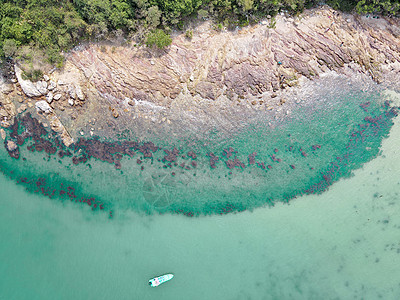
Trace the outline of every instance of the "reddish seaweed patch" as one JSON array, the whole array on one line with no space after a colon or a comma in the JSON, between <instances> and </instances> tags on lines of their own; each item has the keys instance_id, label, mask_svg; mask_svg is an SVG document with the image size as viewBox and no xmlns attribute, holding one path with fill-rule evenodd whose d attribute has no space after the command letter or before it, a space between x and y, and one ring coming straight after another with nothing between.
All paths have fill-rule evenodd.
<instances>
[{"instance_id":1,"label":"reddish seaweed patch","mask_svg":"<svg viewBox=\"0 0 400 300\"><path fill-rule=\"evenodd\" d=\"M207 154L208 157L210 157L210 166L212 169L216 168L216 164L219 160L219 157L215 155L216 154L210 152L210 153Z\"/></svg>"}]
</instances>

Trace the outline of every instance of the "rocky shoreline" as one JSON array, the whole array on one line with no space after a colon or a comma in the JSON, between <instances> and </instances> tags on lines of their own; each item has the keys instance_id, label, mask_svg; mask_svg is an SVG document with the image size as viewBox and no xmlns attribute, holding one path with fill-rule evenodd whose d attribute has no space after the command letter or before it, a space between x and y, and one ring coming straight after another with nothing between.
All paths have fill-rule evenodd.
<instances>
[{"instance_id":1,"label":"rocky shoreline","mask_svg":"<svg viewBox=\"0 0 400 300\"><path fill-rule=\"evenodd\" d=\"M271 20L266 20L255 26L232 32L214 30L211 23L206 22L194 29L191 41L182 34L176 35L170 48L165 51L152 50L145 47L89 44L78 47L68 54L64 69L47 73L40 81L34 83L24 79L18 66L14 70L14 76L8 74L6 79L0 80L1 99L0 114L2 128L11 126L16 115L28 112L37 117L41 123L56 132L66 146L70 146L80 137L88 138L95 136L114 139L122 134L133 134L144 140L153 134L160 136L194 136L200 140L204 133L217 128L227 134L245 127L249 120L256 119L258 112L270 112L280 116L288 115L296 102L293 93L310 81L330 72L372 79L383 86L400 91L400 20L341 14L327 7L320 8L306 11L296 18L278 15L274 27Z\"/></svg>"}]
</instances>

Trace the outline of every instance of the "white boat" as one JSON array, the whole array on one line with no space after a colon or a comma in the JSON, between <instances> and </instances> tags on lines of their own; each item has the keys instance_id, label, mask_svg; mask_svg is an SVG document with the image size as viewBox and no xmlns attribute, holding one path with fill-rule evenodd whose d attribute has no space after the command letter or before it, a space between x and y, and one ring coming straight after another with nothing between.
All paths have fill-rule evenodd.
<instances>
[{"instance_id":1,"label":"white boat","mask_svg":"<svg viewBox=\"0 0 400 300\"><path fill-rule=\"evenodd\" d=\"M164 283L172 279L175 276L172 274L167 274L163 275L153 278L149 280L149 285L153 287L156 287L163 283Z\"/></svg>"}]
</instances>

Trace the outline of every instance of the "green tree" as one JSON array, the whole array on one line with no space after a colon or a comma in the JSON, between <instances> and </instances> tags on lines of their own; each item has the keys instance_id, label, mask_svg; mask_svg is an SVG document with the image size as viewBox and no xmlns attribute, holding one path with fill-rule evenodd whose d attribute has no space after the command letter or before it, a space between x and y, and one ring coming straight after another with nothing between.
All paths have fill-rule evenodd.
<instances>
[{"instance_id":1,"label":"green tree","mask_svg":"<svg viewBox=\"0 0 400 300\"><path fill-rule=\"evenodd\" d=\"M244 11L248 11L254 8L253 6L254 4L254 0L238 0L239 7L240 5Z\"/></svg>"},{"instance_id":2,"label":"green tree","mask_svg":"<svg viewBox=\"0 0 400 300\"><path fill-rule=\"evenodd\" d=\"M111 13L109 17L110 22L113 28L123 28L127 26L128 22L131 17L131 9L128 3L127 3L123 0L112 0L112 4Z\"/></svg>"},{"instance_id":3,"label":"green tree","mask_svg":"<svg viewBox=\"0 0 400 300\"><path fill-rule=\"evenodd\" d=\"M360 13L381 13L385 15L391 14L392 15L398 15L400 11L400 5L399 1L381 0L360 0L362 1L357 1L356 10Z\"/></svg>"},{"instance_id":4,"label":"green tree","mask_svg":"<svg viewBox=\"0 0 400 300\"><path fill-rule=\"evenodd\" d=\"M159 6L152 6L147 10L146 17L146 21L149 25L150 26L154 28L158 26L160 23L160 19L162 14L158 7Z\"/></svg>"}]
</instances>

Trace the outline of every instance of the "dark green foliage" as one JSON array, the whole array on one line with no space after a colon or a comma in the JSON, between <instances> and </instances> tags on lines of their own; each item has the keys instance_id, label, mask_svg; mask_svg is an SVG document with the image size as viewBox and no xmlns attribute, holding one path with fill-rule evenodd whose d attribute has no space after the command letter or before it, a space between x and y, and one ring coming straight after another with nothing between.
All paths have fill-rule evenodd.
<instances>
[{"instance_id":1,"label":"dark green foliage","mask_svg":"<svg viewBox=\"0 0 400 300\"><path fill-rule=\"evenodd\" d=\"M397 0L398 1L386 0L362 0L360 1L355 1L357 2L356 6L356 10L360 13L370 13L374 14L393 15L398 15L400 11L400 2Z\"/></svg>"},{"instance_id":2,"label":"dark green foliage","mask_svg":"<svg viewBox=\"0 0 400 300\"><path fill-rule=\"evenodd\" d=\"M328 0L327 3L329 5L333 8L339 10L347 12L351 12L355 7L359 1L340 0Z\"/></svg>"},{"instance_id":3,"label":"dark green foliage","mask_svg":"<svg viewBox=\"0 0 400 300\"><path fill-rule=\"evenodd\" d=\"M147 10L146 15L146 20L147 24L151 27L155 27L159 26L160 22L160 19L162 15L162 13L157 6L152 6Z\"/></svg>"},{"instance_id":4,"label":"dark green foliage","mask_svg":"<svg viewBox=\"0 0 400 300\"><path fill-rule=\"evenodd\" d=\"M213 18L221 29L225 27L230 29L255 23L269 15L273 16L283 9L295 15L304 9L318 5L321 1L313 0L168 0L0 0L0 57L18 57L18 52L21 46L28 45L34 49L40 49L47 55L47 59L50 63L60 65L62 61L59 51L69 49L84 39L102 39L110 33L128 33L137 30L140 25L147 33L147 44L160 46L164 47L169 44L169 37L165 32L154 29L173 27L183 30L188 19L196 17L202 19ZM393 15L399 15L400 9L399 0L327 0L326 3L334 8L348 12L355 11L359 13Z\"/></svg>"},{"instance_id":5,"label":"dark green foliage","mask_svg":"<svg viewBox=\"0 0 400 300\"><path fill-rule=\"evenodd\" d=\"M17 46L26 45L31 45L43 50L48 55L47 60L53 64L62 64L62 57L59 50L66 50L70 48L80 40L85 30L85 23L69 1L42 0L10 1L5 0L0 7L0 43L3 49L3 55L14 56L18 53L16 49L14 52L9 41L13 41Z\"/></svg>"},{"instance_id":6,"label":"dark green foliage","mask_svg":"<svg viewBox=\"0 0 400 300\"><path fill-rule=\"evenodd\" d=\"M73 0L75 10L77 11L86 23L91 24L105 24L109 30L115 29L124 28L128 28L133 18L135 6L132 1L122 0Z\"/></svg>"}]
</instances>

